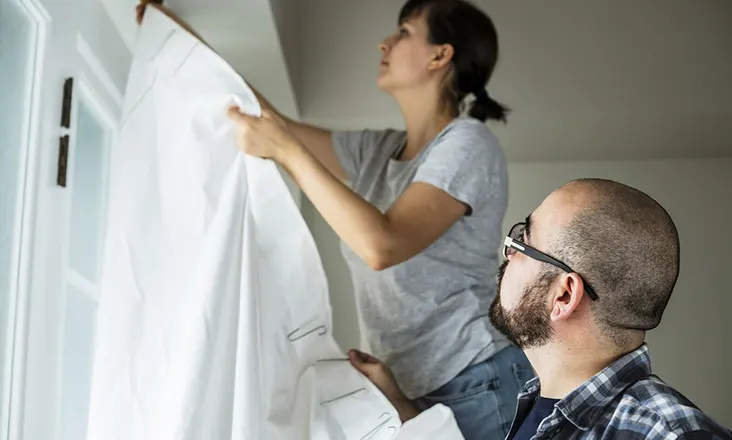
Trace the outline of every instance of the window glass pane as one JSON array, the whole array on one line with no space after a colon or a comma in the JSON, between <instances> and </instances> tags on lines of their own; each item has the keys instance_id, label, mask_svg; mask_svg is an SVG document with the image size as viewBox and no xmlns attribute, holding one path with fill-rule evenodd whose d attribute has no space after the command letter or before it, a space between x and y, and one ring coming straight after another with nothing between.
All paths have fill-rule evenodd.
<instances>
[{"instance_id":1,"label":"window glass pane","mask_svg":"<svg viewBox=\"0 0 732 440\"><path fill-rule=\"evenodd\" d=\"M104 126L94 115L92 111L84 101L80 99L77 121L76 141L74 151L72 208L69 265L78 273L93 283L98 282L98 271L101 246L101 229L103 192L106 187L103 180L104 162L106 151L107 134Z\"/></svg>"},{"instance_id":2,"label":"window glass pane","mask_svg":"<svg viewBox=\"0 0 732 440\"><path fill-rule=\"evenodd\" d=\"M33 79L35 44L35 22L16 0L0 0L0 90L0 366L5 363L4 355L7 345L9 316L8 309L10 297L15 291L17 283L17 259L19 255L19 238L21 207L24 188L26 151L28 147L28 123L30 112L30 102ZM0 379L0 396L3 385Z\"/></svg>"},{"instance_id":3,"label":"window glass pane","mask_svg":"<svg viewBox=\"0 0 732 440\"><path fill-rule=\"evenodd\" d=\"M62 369L62 396L61 401L60 440L76 440L86 438L86 434L92 367L95 323L97 303L74 286L68 284L66 297L65 316L64 351Z\"/></svg>"}]
</instances>

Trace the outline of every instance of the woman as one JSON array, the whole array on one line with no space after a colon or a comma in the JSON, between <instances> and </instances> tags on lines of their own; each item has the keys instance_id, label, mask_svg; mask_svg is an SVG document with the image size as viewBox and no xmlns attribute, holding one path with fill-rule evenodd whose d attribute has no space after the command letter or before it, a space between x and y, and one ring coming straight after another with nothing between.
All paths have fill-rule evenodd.
<instances>
[{"instance_id":1,"label":"woman","mask_svg":"<svg viewBox=\"0 0 732 440\"><path fill-rule=\"evenodd\" d=\"M380 89L391 95L401 107L407 130L370 130L332 132L285 118L258 94L264 110L261 118L246 116L233 107L228 115L239 124L238 145L244 153L274 160L285 168L344 243L343 250L354 280L361 329L372 352L392 369L404 393L422 410L439 402L450 406L466 439L504 438L514 414L519 387L534 374L524 355L491 327L487 316L495 289L503 217L507 202L507 174L504 156L496 138L483 122L487 119L505 121L506 110L484 91L498 58L497 35L491 19L464 0L409 0L400 11L398 31L381 42L382 59L377 81ZM461 102L471 94L475 98L466 116L460 116ZM145 1L137 11L144 12Z\"/></svg>"}]
</instances>

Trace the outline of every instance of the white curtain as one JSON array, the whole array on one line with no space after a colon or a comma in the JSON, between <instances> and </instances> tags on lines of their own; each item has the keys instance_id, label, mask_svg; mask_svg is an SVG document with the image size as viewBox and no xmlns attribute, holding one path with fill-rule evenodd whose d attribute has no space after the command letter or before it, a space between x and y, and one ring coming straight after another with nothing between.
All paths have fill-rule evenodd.
<instances>
[{"instance_id":1,"label":"white curtain","mask_svg":"<svg viewBox=\"0 0 732 440\"><path fill-rule=\"evenodd\" d=\"M228 104L237 103L245 112L256 115L261 111L251 90L224 60L157 10L149 7L138 38L126 92L123 119L112 157L110 207L95 351L88 440L350 439L393 439L400 428L399 415L371 383L351 367L331 336L331 317L326 280L314 242L276 167L271 162L242 155L235 147L231 122L225 117Z\"/></svg>"}]
</instances>

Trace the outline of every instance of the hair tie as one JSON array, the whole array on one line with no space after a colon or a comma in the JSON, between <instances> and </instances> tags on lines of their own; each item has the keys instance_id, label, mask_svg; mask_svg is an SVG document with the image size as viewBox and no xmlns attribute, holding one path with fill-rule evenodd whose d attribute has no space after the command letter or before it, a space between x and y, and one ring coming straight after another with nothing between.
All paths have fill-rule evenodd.
<instances>
[{"instance_id":1,"label":"hair tie","mask_svg":"<svg viewBox=\"0 0 732 440\"><path fill-rule=\"evenodd\" d=\"M486 104L490 102L490 98L485 88L480 88L474 92L474 95L477 101L483 104Z\"/></svg>"}]
</instances>

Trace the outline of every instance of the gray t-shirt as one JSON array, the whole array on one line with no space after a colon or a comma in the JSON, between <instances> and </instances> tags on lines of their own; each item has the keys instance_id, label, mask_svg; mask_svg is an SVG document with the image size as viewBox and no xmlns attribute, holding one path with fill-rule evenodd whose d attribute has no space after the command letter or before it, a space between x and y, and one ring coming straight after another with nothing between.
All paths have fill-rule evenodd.
<instances>
[{"instance_id":1,"label":"gray t-shirt","mask_svg":"<svg viewBox=\"0 0 732 440\"><path fill-rule=\"evenodd\" d=\"M400 385L410 399L422 397L450 381L468 366L483 361L510 344L491 326L488 316L490 305L495 295L495 282L499 261L498 255L503 236L502 224L507 204L507 173L505 159L498 141L486 125L473 118L461 117L451 123L411 161L395 160L406 141L406 132L394 130L336 131L332 136L334 148L354 190L384 213L412 182L425 182L445 191L471 208L469 213L424 251L403 263L379 272L372 269L343 243L342 250L352 274L361 330L371 352L391 367Z\"/></svg>"}]
</instances>

